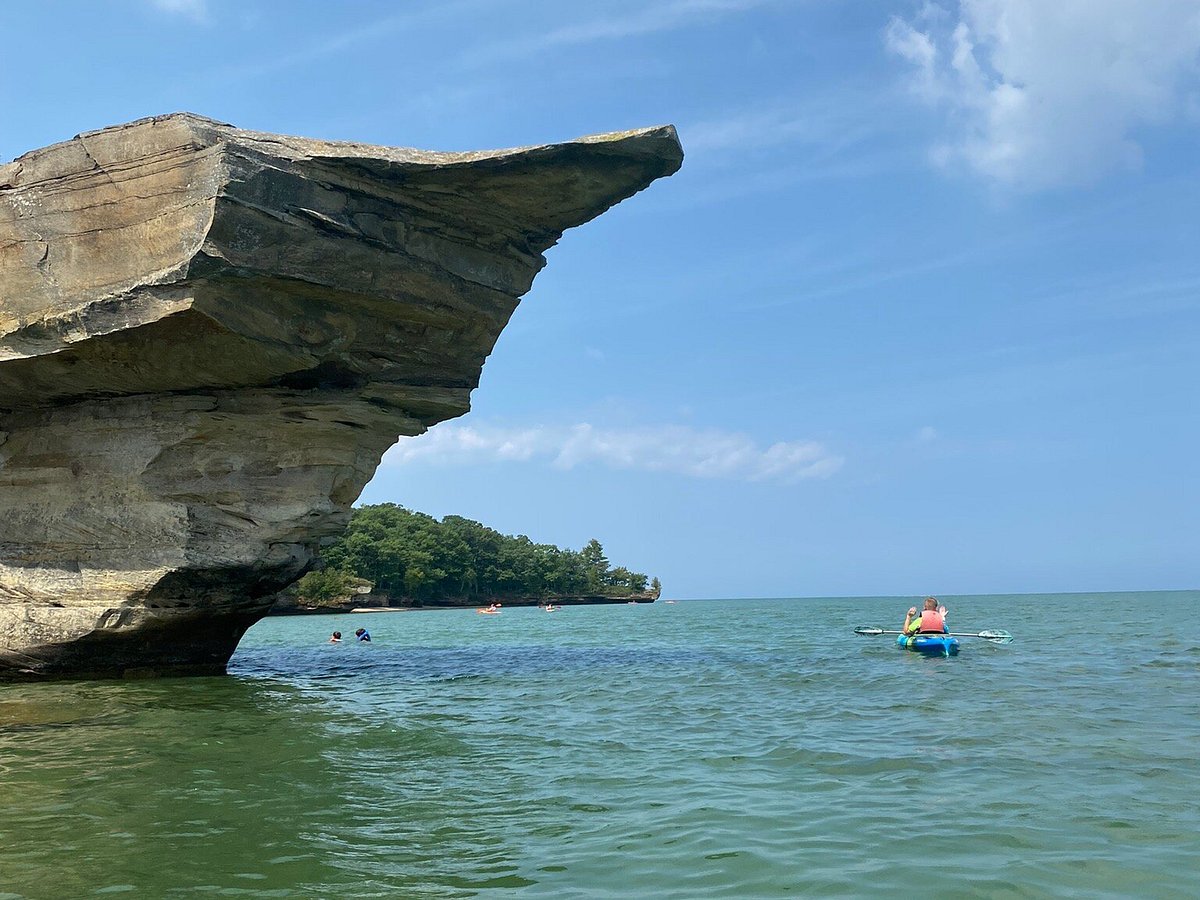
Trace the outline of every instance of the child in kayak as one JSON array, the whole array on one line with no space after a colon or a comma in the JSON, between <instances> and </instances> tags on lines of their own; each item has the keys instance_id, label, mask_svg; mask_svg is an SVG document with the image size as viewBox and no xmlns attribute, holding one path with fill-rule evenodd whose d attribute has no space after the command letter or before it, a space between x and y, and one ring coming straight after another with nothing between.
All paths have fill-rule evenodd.
<instances>
[{"instance_id":1,"label":"child in kayak","mask_svg":"<svg viewBox=\"0 0 1200 900\"><path fill-rule=\"evenodd\" d=\"M916 607L911 607L906 615L902 629L905 634L928 633L945 633L949 631L945 621L948 611L945 606L939 606L937 600L932 597L927 597L924 602L924 610L918 615Z\"/></svg>"}]
</instances>

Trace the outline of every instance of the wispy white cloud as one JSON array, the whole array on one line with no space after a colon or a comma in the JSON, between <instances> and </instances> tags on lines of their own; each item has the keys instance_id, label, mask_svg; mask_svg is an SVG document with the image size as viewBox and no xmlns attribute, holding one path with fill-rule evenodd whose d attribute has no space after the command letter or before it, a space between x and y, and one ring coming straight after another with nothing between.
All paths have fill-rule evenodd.
<instances>
[{"instance_id":1,"label":"wispy white cloud","mask_svg":"<svg viewBox=\"0 0 1200 900\"><path fill-rule=\"evenodd\" d=\"M678 129L689 160L679 180L668 185L665 199L656 200L656 209L674 211L735 200L756 194L770 194L811 182L867 178L897 165L896 155L883 139L893 126L890 108L879 92L848 84L817 92L787 93L754 105L719 111L705 118L681 122Z\"/></svg>"},{"instance_id":2,"label":"wispy white cloud","mask_svg":"<svg viewBox=\"0 0 1200 900\"><path fill-rule=\"evenodd\" d=\"M745 434L675 425L637 428L603 428L584 423L570 426L541 426L513 428L446 423L417 438L404 438L384 456L383 465L401 466L415 463L460 466L489 462L546 462L563 471L593 464L615 469L663 472L699 478L719 478L750 481L794 482L802 479L826 477L841 469L844 461L817 441L788 441L762 446Z\"/></svg>"},{"instance_id":3,"label":"wispy white cloud","mask_svg":"<svg viewBox=\"0 0 1200 900\"><path fill-rule=\"evenodd\" d=\"M150 0L150 5L158 10L169 13L182 15L198 21L206 19L208 14L207 0Z\"/></svg>"},{"instance_id":4,"label":"wispy white cloud","mask_svg":"<svg viewBox=\"0 0 1200 900\"><path fill-rule=\"evenodd\" d=\"M681 136L685 139L689 157L708 157L732 150L740 156L748 151L777 148L804 149L818 152L807 162L816 163L840 156L846 149L879 132L879 99L852 88L842 89L800 98L793 95L750 109L742 108L724 115L680 126Z\"/></svg>"},{"instance_id":5,"label":"wispy white cloud","mask_svg":"<svg viewBox=\"0 0 1200 900\"><path fill-rule=\"evenodd\" d=\"M597 15L519 39L497 42L485 48L472 50L472 61L487 63L534 54L553 49L602 41L636 37L704 24L778 2L780 0L668 0L664 2L648 2L642 1L631 5L623 5L605 15Z\"/></svg>"},{"instance_id":6,"label":"wispy white cloud","mask_svg":"<svg viewBox=\"0 0 1200 900\"><path fill-rule=\"evenodd\" d=\"M621 38L671 30L701 21L710 21L732 14L737 14L764 5L769 0L671 0L664 3L643 3L618 15L593 18L581 23L557 29L542 36L542 43L548 45L574 44L613 38Z\"/></svg>"},{"instance_id":7,"label":"wispy white cloud","mask_svg":"<svg viewBox=\"0 0 1200 900\"><path fill-rule=\"evenodd\" d=\"M1136 130L1187 118L1200 74L1200 8L1194 0L1057 0L959 0L955 7L928 3L912 21L894 17L883 34L887 48L911 65L912 88L922 100L949 112L950 138L934 148L934 161L947 166L962 165L996 183L1026 189L1086 183L1112 171L1140 167L1142 156Z\"/></svg>"},{"instance_id":8,"label":"wispy white cloud","mask_svg":"<svg viewBox=\"0 0 1200 900\"><path fill-rule=\"evenodd\" d=\"M433 23L469 17L487 5L486 0L447 0L428 6L417 6L346 29L324 33L319 39L303 44L284 54L220 68L211 73L207 80L214 83L239 82L309 65L347 53L366 44L382 41L396 33L410 32ZM436 93L442 95L460 92L473 92L476 88L444 87L437 91L421 90L417 94ZM199 3L203 5L207 0L151 0L158 5Z\"/></svg>"}]
</instances>

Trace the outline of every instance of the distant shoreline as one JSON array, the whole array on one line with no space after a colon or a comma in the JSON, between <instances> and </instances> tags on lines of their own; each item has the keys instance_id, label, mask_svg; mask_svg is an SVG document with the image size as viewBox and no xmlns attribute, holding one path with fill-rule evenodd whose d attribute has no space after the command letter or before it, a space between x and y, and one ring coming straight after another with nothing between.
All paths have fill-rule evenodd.
<instances>
[{"instance_id":1,"label":"distant shoreline","mask_svg":"<svg viewBox=\"0 0 1200 900\"><path fill-rule=\"evenodd\" d=\"M536 607L549 604L560 606L651 604L657 601L655 596L644 594L625 597L607 597L592 595L530 599L487 599L465 603L455 603L412 605L396 605L386 602L357 605L347 603L336 606L325 606L311 607L284 605L273 607L268 613L269 617L316 615L337 615L388 612L400 612L475 609L493 602L509 607Z\"/></svg>"}]
</instances>

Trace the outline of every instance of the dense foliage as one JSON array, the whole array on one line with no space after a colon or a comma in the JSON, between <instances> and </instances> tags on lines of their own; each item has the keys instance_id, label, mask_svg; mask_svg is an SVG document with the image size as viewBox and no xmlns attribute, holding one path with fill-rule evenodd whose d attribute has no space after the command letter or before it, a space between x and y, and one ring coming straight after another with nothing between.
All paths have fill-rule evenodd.
<instances>
[{"instance_id":1,"label":"dense foliage","mask_svg":"<svg viewBox=\"0 0 1200 900\"><path fill-rule=\"evenodd\" d=\"M527 536L506 536L477 522L457 516L447 516L441 520L391 503L356 508L346 533L323 552L319 570L307 574L296 587L303 601L321 604L350 594L362 579L374 584L374 592L419 603L448 603L510 598L536 599L578 595L621 597L647 593L647 576L621 567L611 567L598 540L593 539L578 552L532 542ZM650 586L653 593L658 591L657 577Z\"/></svg>"}]
</instances>

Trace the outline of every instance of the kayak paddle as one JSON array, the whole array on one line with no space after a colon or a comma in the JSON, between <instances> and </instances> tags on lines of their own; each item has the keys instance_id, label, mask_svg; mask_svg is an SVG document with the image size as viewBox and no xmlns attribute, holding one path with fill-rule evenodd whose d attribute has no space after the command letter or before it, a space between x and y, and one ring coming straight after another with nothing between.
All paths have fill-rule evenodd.
<instances>
[{"instance_id":1,"label":"kayak paddle","mask_svg":"<svg viewBox=\"0 0 1200 900\"><path fill-rule=\"evenodd\" d=\"M1006 631L1000 630L985 630L978 633L925 633L929 636L976 637L1000 644L1008 644L1014 642L1014 637ZM906 633L899 631L893 631L867 626L859 626L854 629L854 634L866 636L887 635L901 635Z\"/></svg>"}]
</instances>

